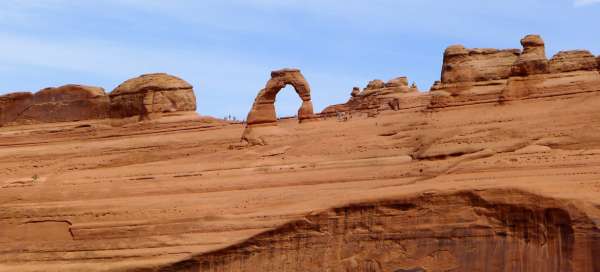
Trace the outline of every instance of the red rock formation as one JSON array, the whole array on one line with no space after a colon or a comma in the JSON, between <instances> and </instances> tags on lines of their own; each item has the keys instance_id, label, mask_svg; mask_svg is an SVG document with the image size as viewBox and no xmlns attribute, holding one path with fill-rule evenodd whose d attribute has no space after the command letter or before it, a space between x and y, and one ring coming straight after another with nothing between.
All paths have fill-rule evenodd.
<instances>
[{"instance_id":1,"label":"red rock formation","mask_svg":"<svg viewBox=\"0 0 600 272\"><path fill-rule=\"evenodd\" d=\"M325 116L333 116L340 112L377 112L387 110L395 110L424 107L428 104L428 96L419 92L416 83L409 87L407 77L400 77L389 80L386 84L380 80L376 80L370 81L365 89L361 92L359 87L354 87L351 93L351 97L346 103L328 106L320 113Z\"/></svg>"},{"instance_id":2,"label":"red rock formation","mask_svg":"<svg viewBox=\"0 0 600 272\"><path fill-rule=\"evenodd\" d=\"M265 232L239 244L195 257L153 271L200 271L204 272L223 271L447 271L494 271L501 272L524 271L594 271L600 264L593 257L599 248L598 231L593 221L583 213L558 201L520 192L499 190L478 193L464 192L448 195L431 194L412 199L355 204L330 210L294 221L273 230Z\"/></svg>"},{"instance_id":3,"label":"red rock formation","mask_svg":"<svg viewBox=\"0 0 600 272\"><path fill-rule=\"evenodd\" d=\"M571 51L562 51L558 53L550 60L549 65L550 73L562 73L576 71L587 71L596 70L598 67L597 60L593 54L586 50L575 50Z\"/></svg>"},{"instance_id":4,"label":"red rock formation","mask_svg":"<svg viewBox=\"0 0 600 272\"><path fill-rule=\"evenodd\" d=\"M66 85L58 88L46 88L34 94L28 93L15 93L6 95L0 97L0 125L12 124L45 123L83 120L108 118L109 99L102 88L79 85Z\"/></svg>"},{"instance_id":5,"label":"red rock formation","mask_svg":"<svg viewBox=\"0 0 600 272\"><path fill-rule=\"evenodd\" d=\"M444 56L444 62L441 81L435 83L431 90L431 100L430 107L437 108L449 106L488 103L533 97L566 94L577 92L585 92L598 90L600 82L600 76L596 70L598 66L597 60L592 54L585 50L563 51L555 55L549 62L546 57L544 40L538 35L528 35L521 40L523 52L513 49L506 50L484 49L466 49L461 46L452 46L447 49Z\"/></svg>"},{"instance_id":6,"label":"red rock formation","mask_svg":"<svg viewBox=\"0 0 600 272\"><path fill-rule=\"evenodd\" d=\"M110 95L110 114L111 118L122 118L136 116L143 118L151 118L157 114L178 111L196 111L196 101L192 86L184 80L174 76L162 73L156 74L147 74L136 78L130 79L119 85Z\"/></svg>"},{"instance_id":7,"label":"red rock formation","mask_svg":"<svg viewBox=\"0 0 600 272\"><path fill-rule=\"evenodd\" d=\"M545 52L545 44L542 38L538 35L528 35L521 40L521 44L524 49L518 60L513 64L511 76L526 76L538 74L544 74L549 72L549 64Z\"/></svg>"},{"instance_id":8,"label":"red rock formation","mask_svg":"<svg viewBox=\"0 0 600 272\"><path fill-rule=\"evenodd\" d=\"M248 114L247 121L247 126L258 125L276 125L277 119L274 105L277 94L287 85L292 85L302 100L302 104L298 112L298 117L299 121L310 119L314 117L309 84L298 69L284 69L280 70L274 71L271 74L271 78L267 83L265 88L260 91L255 100L251 110Z\"/></svg>"},{"instance_id":9,"label":"red rock formation","mask_svg":"<svg viewBox=\"0 0 600 272\"><path fill-rule=\"evenodd\" d=\"M508 78L511 73L511 68L513 64L519 58L520 50L516 49L499 50L495 49L467 49L461 45L455 45L447 48L444 54L444 63L442 69L441 83L445 84L467 82L473 82L495 80Z\"/></svg>"}]
</instances>

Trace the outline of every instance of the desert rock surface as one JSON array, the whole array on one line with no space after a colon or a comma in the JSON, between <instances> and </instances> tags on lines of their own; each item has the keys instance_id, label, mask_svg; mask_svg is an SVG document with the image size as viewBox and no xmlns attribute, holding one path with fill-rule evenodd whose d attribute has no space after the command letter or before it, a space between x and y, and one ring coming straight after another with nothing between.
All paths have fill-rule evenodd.
<instances>
[{"instance_id":1,"label":"desert rock surface","mask_svg":"<svg viewBox=\"0 0 600 272\"><path fill-rule=\"evenodd\" d=\"M322 115L309 123L287 118L266 127L260 137L263 145L243 145L239 143L247 128L245 124L226 122L176 111L161 119L111 126L105 119L0 127L0 271L418 271L600 271L600 116L600 85L598 68L590 69L590 56L583 52L563 54L548 61L548 73L514 77L512 65L520 59L519 51L480 50L472 54L474 60L453 60L432 92L392 92L398 97L413 95L424 101L417 106L382 109L374 116L359 114L344 122ZM367 90L384 97L388 88L410 89L405 79L369 83L370 88L351 92L352 100ZM274 91L287 81L276 81ZM261 91L258 97L274 98ZM463 76L456 69L471 71Z\"/></svg>"}]
</instances>

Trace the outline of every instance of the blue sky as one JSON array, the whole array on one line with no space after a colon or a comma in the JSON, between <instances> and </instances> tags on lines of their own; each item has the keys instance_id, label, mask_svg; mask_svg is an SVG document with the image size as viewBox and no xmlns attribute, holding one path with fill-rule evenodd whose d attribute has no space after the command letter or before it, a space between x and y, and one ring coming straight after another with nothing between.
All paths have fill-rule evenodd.
<instances>
[{"instance_id":1,"label":"blue sky","mask_svg":"<svg viewBox=\"0 0 600 272\"><path fill-rule=\"evenodd\" d=\"M519 39L526 34L539 33L545 39L549 56L562 49L586 49L600 55L600 0L367 0L207 0L203 1L185 0L86 0L1 0L0 5L0 94L16 91L36 91L44 87L75 83L100 86L109 91L126 79L148 72L167 72L181 77L195 86L198 102L198 113L220 117L230 114L244 118L257 92L265 85L271 70L286 67L299 67L311 84L316 111L330 104L345 102L353 86L365 86L369 80L376 78L386 80L403 74L425 91L439 78L444 48L452 44L463 44L468 47L520 48ZM299 107L299 100L289 87L278 96L276 107L280 115L292 115Z\"/></svg>"}]
</instances>

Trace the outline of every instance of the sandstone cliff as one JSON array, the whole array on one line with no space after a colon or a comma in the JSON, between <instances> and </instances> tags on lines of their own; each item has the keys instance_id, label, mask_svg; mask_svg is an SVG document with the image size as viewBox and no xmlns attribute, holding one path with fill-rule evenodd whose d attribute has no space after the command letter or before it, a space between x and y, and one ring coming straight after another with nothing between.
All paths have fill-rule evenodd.
<instances>
[{"instance_id":1,"label":"sandstone cliff","mask_svg":"<svg viewBox=\"0 0 600 272\"><path fill-rule=\"evenodd\" d=\"M109 99L102 88L79 85L66 85L58 88L46 88L34 94L30 93L14 93L0 96L0 125L15 124L44 123L108 118Z\"/></svg>"},{"instance_id":2,"label":"sandstone cliff","mask_svg":"<svg viewBox=\"0 0 600 272\"><path fill-rule=\"evenodd\" d=\"M598 91L600 80L597 59L587 50L561 51L548 60L545 51L545 43L539 35L528 35L521 40L523 52L515 49L502 50L490 49L466 49L461 46L452 46L447 49L445 54L441 81L437 82L431 89L432 100L429 107L436 108L477 103L501 103L511 100L550 96L578 92Z\"/></svg>"},{"instance_id":3,"label":"sandstone cliff","mask_svg":"<svg viewBox=\"0 0 600 272\"><path fill-rule=\"evenodd\" d=\"M196 111L196 99L190 84L176 77L165 74L150 74L129 80L118 86L110 95L106 95L103 88L73 84L55 88L46 88L34 94L27 92L18 92L0 96L0 126L39 123L48 123L85 120L96 120L110 118L122 118L136 116L142 119L164 113L178 111Z\"/></svg>"}]
</instances>

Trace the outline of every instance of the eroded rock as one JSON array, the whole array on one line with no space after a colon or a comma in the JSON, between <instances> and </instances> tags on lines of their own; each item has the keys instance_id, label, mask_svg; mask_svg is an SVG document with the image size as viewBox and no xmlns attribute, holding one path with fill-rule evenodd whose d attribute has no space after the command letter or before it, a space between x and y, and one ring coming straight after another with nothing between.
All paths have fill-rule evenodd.
<instances>
[{"instance_id":1,"label":"eroded rock","mask_svg":"<svg viewBox=\"0 0 600 272\"><path fill-rule=\"evenodd\" d=\"M549 68L551 73L560 73L585 70L587 71L594 70L598 68L597 60L593 54L586 50L574 50L572 51L561 51L554 56L549 62L550 68Z\"/></svg>"},{"instance_id":2,"label":"eroded rock","mask_svg":"<svg viewBox=\"0 0 600 272\"><path fill-rule=\"evenodd\" d=\"M109 99L102 88L89 86L71 84L54 88L45 88L34 94L24 92L5 95L0 97L0 125L15 124L46 123L98 119L103 119L108 117Z\"/></svg>"},{"instance_id":3,"label":"eroded rock","mask_svg":"<svg viewBox=\"0 0 600 272\"><path fill-rule=\"evenodd\" d=\"M136 116L143 118L151 118L152 115L178 111L196 111L196 101L192 86L185 81L177 77L163 73L147 74L126 81L118 86L110 95L111 100L110 107L110 118L122 118Z\"/></svg>"},{"instance_id":4,"label":"eroded rock","mask_svg":"<svg viewBox=\"0 0 600 272\"><path fill-rule=\"evenodd\" d=\"M263 124L268 124L275 125L277 121L274 104L276 96L287 84L292 85L302 101L302 105L298 111L298 117L299 121L310 119L314 117L309 84L301 73L300 69L284 69L271 72L271 78L267 83L264 89L261 90L257 96L247 118L247 122L248 126Z\"/></svg>"},{"instance_id":5,"label":"eroded rock","mask_svg":"<svg viewBox=\"0 0 600 272\"><path fill-rule=\"evenodd\" d=\"M512 71L511 75L516 76L526 76L538 74L544 74L549 72L549 64L545 52L545 44L542 38L538 35L527 35L521 40L521 44L524 50L512 67Z\"/></svg>"},{"instance_id":6,"label":"eroded rock","mask_svg":"<svg viewBox=\"0 0 600 272\"><path fill-rule=\"evenodd\" d=\"M447 48L444 54L444 62L442 70L441 83L447 84L451 83L472 82L505 79L509 77L511 73L511 67L518 58L521 50L516 49L509 49L503 50L474 48L476 49L467 49L461 45L455 45Z\"/></svg>"},{"instance_id":7,"label":"eroded rock","mask_svg":"<svg viewBox=\"0 0 600 272\"><path fill-rule=\"evenodd\" d=\"M333 105L329 106L320 113L326 116L332 116L342 112L377 112L387 110L398 110L408 108L413 108L424 107L428 102L427 95L420 93L415 83L409 86L407 77L403 76L392 79L385 83L381 80L376 80L370 81L365 89L361 91L359 87L354 87L351 93L351 97L346 103Z\"/></svg>"}]
</instances>

